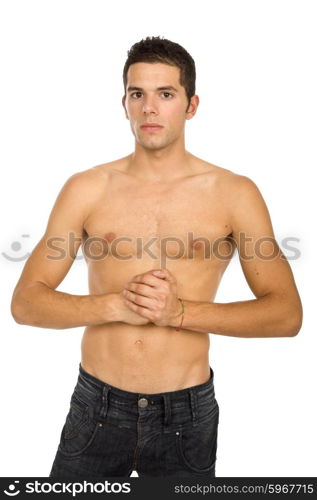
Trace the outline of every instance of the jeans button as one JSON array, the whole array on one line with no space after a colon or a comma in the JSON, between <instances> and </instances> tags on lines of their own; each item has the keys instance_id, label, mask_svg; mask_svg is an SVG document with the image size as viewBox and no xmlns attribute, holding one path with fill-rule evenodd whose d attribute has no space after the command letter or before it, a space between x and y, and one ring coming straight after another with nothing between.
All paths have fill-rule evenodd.
<instances>
[{"instance_id":1,"label":"jeans button","mask_svg":"<svg viewBox=\"0 0 317 500\"><path fill-rule=\"evenodd\" d=\"M138 406L142 408L146 407L148 404L148 400L146 398L142 398L138 400Z\"/></svg>"}]
</instances>

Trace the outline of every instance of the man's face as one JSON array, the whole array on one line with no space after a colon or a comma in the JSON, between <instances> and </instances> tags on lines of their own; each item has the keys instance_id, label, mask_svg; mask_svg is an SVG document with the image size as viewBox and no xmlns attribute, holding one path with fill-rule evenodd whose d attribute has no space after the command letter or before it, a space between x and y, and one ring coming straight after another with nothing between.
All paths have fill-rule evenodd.
<instances>
[{"instance_id":1,"label":"man's face","mask_svg":"<svg viewBox=\"0 0 317 500\"><path fill-rule=\"evenodd\" d=\"M133 133L137 142L146 149L157 150L161 149L176 141L183 136L185 121L193 116L198 104L198 97L192 98L194 104L188 107L188 101L184 87L179 84L180 68L161 63L135 63L128 68L127 78L126 99L123 98L123 104ZM160 128L143 127L145 124L160 124Z\"/></svg>"}]
</instances>

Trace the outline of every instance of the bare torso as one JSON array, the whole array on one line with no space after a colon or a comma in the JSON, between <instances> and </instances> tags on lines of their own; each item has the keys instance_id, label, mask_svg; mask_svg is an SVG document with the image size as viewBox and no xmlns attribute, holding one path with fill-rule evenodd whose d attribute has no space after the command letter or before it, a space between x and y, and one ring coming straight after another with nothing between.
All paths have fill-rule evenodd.
<instances>
[{"instance_id":1,"label":"bare torso","mask_svg":"<svg viewBox=\"0 0 317 500\"><path fill-rule=\"evenodd\" d=\"M178 297L196 301L213 301L222 276L232 256L232 247L227 239L231 232L228 204L229 196L228 181L234 174L227 170L214 166L191 155L192 175L167 183L146 181L131 175L127 170L128 157L92 169L96 178L96 188L92 196L91 209L84 226L84 254L88 266L89 292L95 294L120 292L125 284L135 275L153 269L168 268L178 280ZM153 393L177 390L204 382L209 379L209 334L185 330L177 331L170 327L160 327L153 324L134 326L125 323L113 322L102 325L86 327L82 341L82 365L84 369L98 378L123 390L146 393Z\"/></svg>"}]
</instances>

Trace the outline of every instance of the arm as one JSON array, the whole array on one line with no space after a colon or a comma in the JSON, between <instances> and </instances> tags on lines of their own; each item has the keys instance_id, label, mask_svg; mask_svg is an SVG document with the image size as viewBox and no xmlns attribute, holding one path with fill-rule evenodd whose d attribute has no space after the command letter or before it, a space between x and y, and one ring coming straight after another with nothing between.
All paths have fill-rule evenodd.
<instances>
[{"instance_id":1,"label":"arm","mask_svg":"<svg viewBox=\"0 0 317 500\"><path fill-rule=\"evenodd\" d=\"M132 312L124 304L121 294L83 295L73 295L55 290L62 281L73 263L82 241L85 220L89 210L89 203L93 186L93 172L84 172L73 175L66 181L57 198L50 215L45 233L26 262L20 278L13 293L11 304L11 313L17 323L46 328L60 329L102 324L114 321L122 321L134 324L145 324L149 321ZM58 251L52 250L52 246L48 246L54 237L53 247L58 247Z\"/></svg>"},{"instance_id":2,"label":"arm","mask_svg":"<svg viewBox=\"0 0 317 500\"><path fill-rule=\"evenodd\" d=\"M287 337L296 335L300 329L302 321L302 308L300 299L289 264L279 248L275 239L269 214L264 201L256 185L245 176L236 176L232 194L231 214L232 236L238 249L240 261L244 274L250 288L256 297L255 299L230 303L214 303L183 300L185 312L181 329L238 337ZM127 303L131 309L158 324L176 327L181 323L178 315L179 305L175 299L175 279L168 270L163 270L163 275L168 284L160 287L154 301L145 303L139 294L146 295L145 282L142 277L138 277L128 284Z\"/></svg>"},{"instance_id":3,"label":"arm","mask_svg":"<svg viewBox=\"0 0 317 500\"><path fill-rule=\"evenodd\" d=\"M249 286L256 298L251 300L222 304L184 301L186 313L184 317L183 327L199 331L238 337L283 337L296 335L300 329L302 321L302 308L300 299L289 263L281 251L275 239L270 217L268 210L261 194L254 182L243 176L237 176L234 182L231 211L232 236L238 249L239 257L243 272Z\"/></svg>"},{"instance_id":4,"label":"arm","mask_svg":"<svg viewBox=\"0 0 317 500\"><path fill-rule=\"evenodd\" d=\"M54 290L42 282L35 282L24 288L17 290L13 296L11 309L13 317L17 323L44 328L59 329L73 328L83 326L99 325L113 321L117 321L116 316L116 309L114 305L115 294L89 295L75 295Z\"/></svg>"},{"instance_id":5,"label":"arm","mask_svg":"<svg viewBox=\"0 0 317 500\"><path fill-rule=\"evenodd\" d=\"M280 304L280 296L269 295L252 300L227 303L214 303L187 301L183 301L185 312L182 328L195 331L235 337L255 338L266 337L288 337L295 336L300 329L301 323L297 318L296 313L293 317L292 307L287 305L288 303L287 298ZM176 326L180 323L174 320L170 326Z\"/></svg>"}]
</instances>

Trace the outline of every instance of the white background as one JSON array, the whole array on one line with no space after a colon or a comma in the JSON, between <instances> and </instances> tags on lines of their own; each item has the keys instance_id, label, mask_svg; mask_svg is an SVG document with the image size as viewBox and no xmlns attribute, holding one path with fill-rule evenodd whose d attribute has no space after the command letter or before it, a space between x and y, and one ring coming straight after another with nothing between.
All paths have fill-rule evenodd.
<instances>
[{"instance_id":1,"label":"white background","mask_svg":"<svg viewBox=\"0 0 317 500\"><path fill-rule=\"evenodd\" d=\"M52 330L18 325L10 315L11 295L26 260L13 263L12 258L22 258L30 252L43 234L51 208L62 185L74 173L129 154L133 150L134 140L121 106L123 92L122 71L129 46L147 35L160 35L182 44L196 60L197 94L201 97L197 116L186 124L186 149L207 161L250 177L259 187L268 206L278 242L287 237L299 238L296 244L301 257L290 261L304 307L304 322L300 334L294 338L244 339L211 335L210 363L215 373L216 396L220 407L217 476L316 476L316 402L315 247L315 196L317 89L316 60L317 34L314 1L251 0L227 1L149 1L63 0L7 0L0 3L1 91L1 220L1 373L1 476L48 476L77 376L83 328ZM253 298L235 256L224 277L215 301L226 302ZM88 294L85 262L77 260L58 290L78 294ZM289 258L294 254L283 249Z\"/></svg>"}]
</instances>

